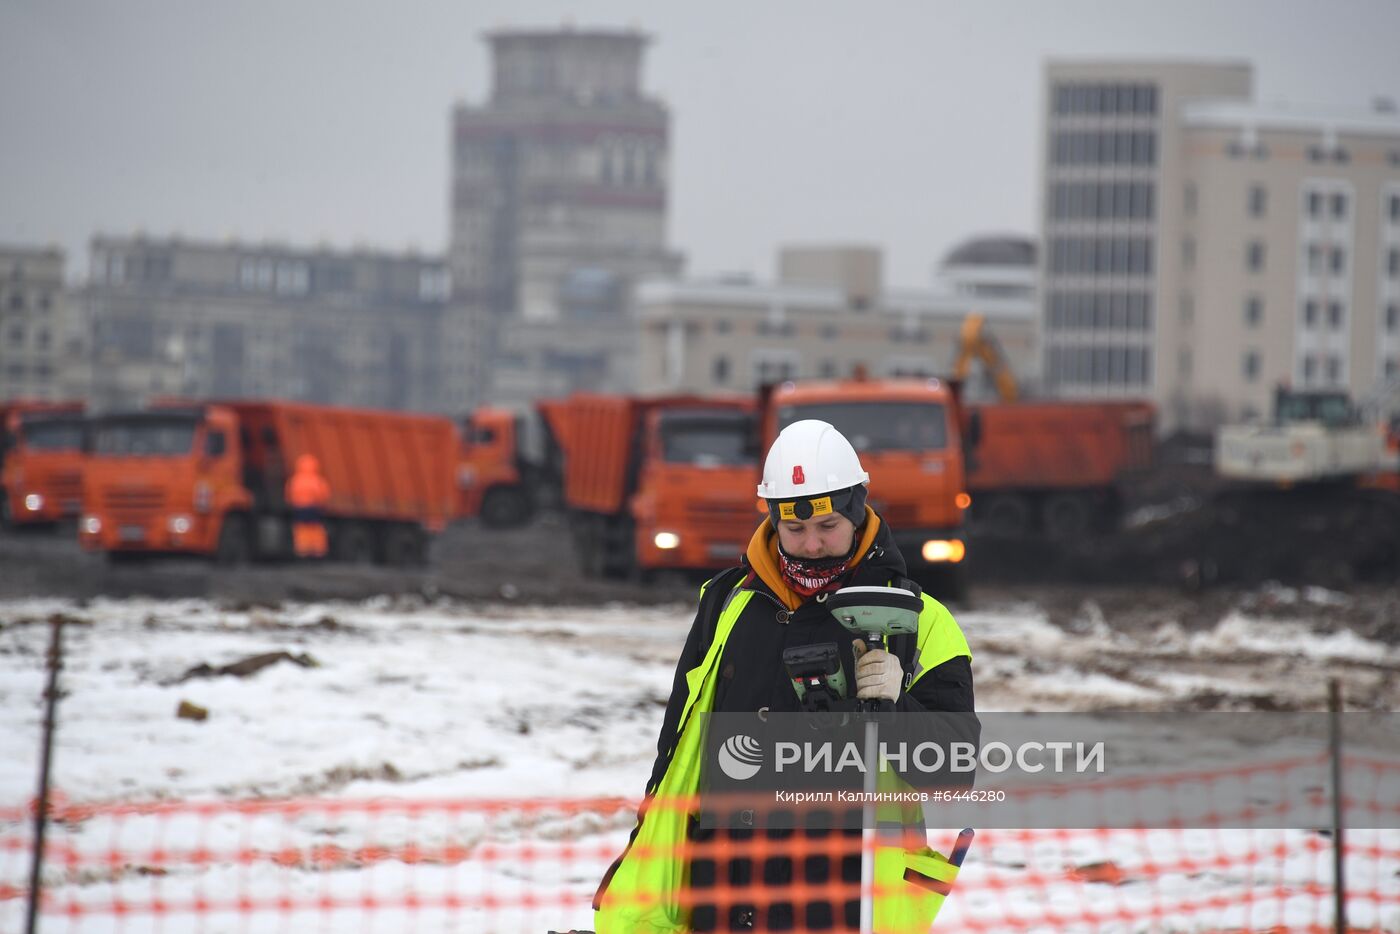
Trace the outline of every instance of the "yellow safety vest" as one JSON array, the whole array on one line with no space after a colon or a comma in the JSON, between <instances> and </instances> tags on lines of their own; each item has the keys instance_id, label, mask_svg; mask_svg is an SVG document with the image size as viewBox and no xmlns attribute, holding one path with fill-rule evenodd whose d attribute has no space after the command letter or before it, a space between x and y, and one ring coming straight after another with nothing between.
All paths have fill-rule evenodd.
<instances>
[{"instance_id":1,"label":"yellow safety vest","mask_svg":"<svg viewBox=\"0 0 1400 934\"><path fill-rule=\"evenodd\" d=\"M686 886L684 850L689 813L669 802L691 799L698 791L705 732L694 715L711 710L717 680L714 676L728 636L755 592L736 588L721 613L712 642L700 664L686 673L688 695L679 720L678 739L669 765L657 786L649 791L635 835L594 900L596 934L685 934L690 931L688 911L678 896ZM875 851L875 930L881 934L924 934L932 924L945 896L929 888L930 883L947 885L955 879L959 869L926 845L913 848L877 844ZM972 656L963 633L947 609L925 593L919 623L916 677L957 656ZM665 806L649 807L658 800Z\"/></svg>"}]
</instances>

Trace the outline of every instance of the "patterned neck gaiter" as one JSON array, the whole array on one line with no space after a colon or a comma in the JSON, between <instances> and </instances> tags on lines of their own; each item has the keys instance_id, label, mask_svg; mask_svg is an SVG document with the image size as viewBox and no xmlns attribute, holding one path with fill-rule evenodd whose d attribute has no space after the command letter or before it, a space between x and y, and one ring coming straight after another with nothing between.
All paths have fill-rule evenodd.
<instances>
[{"instance_id":1,"label":"patterned neck gaiter","mask_svg":"<svg viewBox=\"0 0 1400 934\"><path fill-rule=\"evenodd\" d=\"M836 589L835 583L849 570L849 564L855 553L857 542L853 541L851 550L844 556L817 558L805 558L790 556L779 546L779 569L784 582L797 594L807 598L824 591Z\"/></svg>"}]
</instances>

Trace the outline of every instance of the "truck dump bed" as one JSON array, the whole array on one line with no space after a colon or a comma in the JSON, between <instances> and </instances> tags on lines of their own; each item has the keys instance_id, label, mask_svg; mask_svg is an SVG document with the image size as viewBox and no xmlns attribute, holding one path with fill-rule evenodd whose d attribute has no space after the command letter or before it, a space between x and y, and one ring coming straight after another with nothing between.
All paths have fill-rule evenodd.
<instances>
[{"instance_id":1,"label":"truck dump bed","mask_svg":"<svg viewBox=\"0 0 1400 934\"><path fill-rule=\"evenodd\" d=\"M430 528L441 528L454 514L456 497L455 481L458 445L456 427L445 417L283 402L226 402L238 414L243 432L246 474L259 477L270 493L276 496L299 455L315 455L331 490L328 516L419 522Z\"/></svg>"},{"instance_id":2,"label":"truck dump bed","mask_svg":"<svg viewBox=\"0 0 1400 934\"><path fill-rule=\"evenodd\" d=\"M1153 435L1153 407L1144 402L1028 402L974 405L970 409L981 414L981 440L969 462L968 487L974 493L1014 489L1087 489L1113 486L1123 473L1151 467Z\"/></svg>"}]
</instances>

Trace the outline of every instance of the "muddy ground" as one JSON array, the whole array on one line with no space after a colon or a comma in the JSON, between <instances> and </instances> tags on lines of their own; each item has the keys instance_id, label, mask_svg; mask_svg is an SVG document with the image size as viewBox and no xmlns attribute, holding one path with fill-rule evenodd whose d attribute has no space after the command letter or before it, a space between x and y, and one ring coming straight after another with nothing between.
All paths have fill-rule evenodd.
<instances>
[{"instance_id":1,"label":"muddy ground","mask_svg":"<svg viewBox=\"0 0 1400 934\"><path fill-rule=\"evenodd\" d=\"M199 559L169 558L118 564L81 551L71 533L53 529L0 532L0 599L61 595L80 600L101 596L205 597L231 605L363 598L383 594L529 605L667 604L691 602L704 575L669 575L647 585L587 578L580 573L562 520L548 516L521 530L487 530L475 522L457 523L435 541L427 567L408 570L330 562L221 568ZM1050 545L974 544L973 587L970 604L980 610L1029 604L1039 607L1053 624L1074 632L1087 616L1121 632L1144 632L1171 621L1190 630L1211 628L1234 611L1280 619L1301 618L1393 645L1400 644L1400 587L1355 583L1331 601L1298 599L1298 591L1271 585L1200 587L1173 577L1174 569L1143 567L1126 581L1113 582L1089 559L1061 558Z\"/></svg>"}]
</instances>

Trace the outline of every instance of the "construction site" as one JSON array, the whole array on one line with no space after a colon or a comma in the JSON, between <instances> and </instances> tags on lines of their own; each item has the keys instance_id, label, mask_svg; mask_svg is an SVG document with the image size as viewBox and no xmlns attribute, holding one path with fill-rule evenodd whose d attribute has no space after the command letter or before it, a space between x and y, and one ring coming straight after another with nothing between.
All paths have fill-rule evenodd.
<instances>
[{"instance_id":1,"label":"construction site","mask_svg":"<svg viewBox=\"0 0 1400 934\"><path fill-rule=\"evenodd\" d=\"M397 11L321 10L249 0L247 6L0 5L0 107L8 116L0 211L0 934L312 931L448 934L693 934L722 930L888 934L1400 934L1400 111L1395 104L1397 13L1383 3L1256 10L1195 0L1076 11L1038 6L765 4L743 12L621 0L612 26L486 0Z\"/></svg>"}]
</instances>

